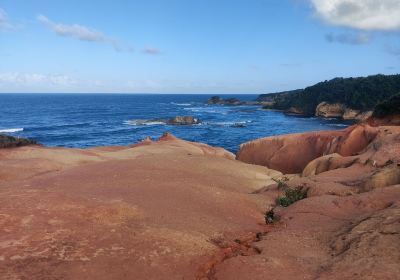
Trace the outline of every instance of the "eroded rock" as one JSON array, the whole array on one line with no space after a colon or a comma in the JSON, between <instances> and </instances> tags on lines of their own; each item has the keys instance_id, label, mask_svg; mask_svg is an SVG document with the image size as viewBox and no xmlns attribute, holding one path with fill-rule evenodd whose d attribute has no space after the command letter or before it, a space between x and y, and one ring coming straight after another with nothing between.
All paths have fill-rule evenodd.
<instances>
[{"instance_id":1,"label":"eroded rock","mask_svg":"<svg viewBox=\"0 0 400 280\"><path fill-rule=\"evenodd\" d=\"M238 160L248 163L262 165L286 173L301 173L308 163L317 158L327 154L337 153L343 156L351 156L361 151L369 145L378 133L378 129L365 125L356 125L340 131L332 131L305 133L263 138L242 144L237 155Z\"/></svg>"}]
</instances>

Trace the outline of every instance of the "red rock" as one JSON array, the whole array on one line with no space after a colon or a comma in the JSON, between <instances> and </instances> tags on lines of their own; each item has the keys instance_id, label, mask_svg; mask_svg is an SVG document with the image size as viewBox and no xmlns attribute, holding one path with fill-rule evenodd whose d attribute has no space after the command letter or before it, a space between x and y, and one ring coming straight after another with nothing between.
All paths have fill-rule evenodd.
<instances>
[{"instance_id":1,"label":"red rock","mask_svg":"<svg viewBox=\"0 0 400 280\"><path fill-rule=\"evenodd\" d=\"M302 144L313 154L338 151L345 153L321 157L310 163L303 174L283 176L280 172L234 160L229 152L203 144L189 142L167 135L156 141L147 141L134 147L100 147L86 150L30 146L0 151L0 279L238 279L242 280L251 279L396 279L400 273L400 195L399 174L400 152L400 127L354 127L340 132L288 136L270 143L283 144L282 148L295 154L294 143ZM285 194L273 179L281 179L287 187L308 189L307 197L284 208L276 205L276 198ZM265 225L265 214L273 208L276 220L273 224ZM280 150L279 157L285 159L284 153ZM364 147L357 147L357 138Z\"/></svg>"},{"instance_id":2,"label":"red rock","mask_svg":"<svg viewBox=\"0 0 400 280\"><path fill-rule=\"evenodd\" d=\"M295 134L258 139L241 145L236 158L241 161L248 163L260 165L286 173L301 173L308 163L313 160L324 155L335 153L345 156L349 156L357 153L361 151L375 138L378 133L378 129L365 125L356 125L340 131L330 131Z\"/></svg>"}]
</instances>

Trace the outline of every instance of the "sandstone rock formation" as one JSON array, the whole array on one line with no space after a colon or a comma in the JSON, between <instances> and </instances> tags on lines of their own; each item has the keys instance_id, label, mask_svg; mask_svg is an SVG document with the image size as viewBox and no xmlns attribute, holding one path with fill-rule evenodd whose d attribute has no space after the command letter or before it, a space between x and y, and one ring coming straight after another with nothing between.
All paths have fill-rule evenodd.
<instances>
[{"instance_id":1,"label":"sandstone rock formation","mask_svg":"<svg viewBox=\"0 0 400 280\"><path fill-rule=\"evenodd\" d=\"M362 111L353 109L346 107L346 105L339 103L335 103L321 102L316 108L316 110L315 115L319 117L328 118L340 118L346 120L351 120L364 121L368 119L372 114L372 111Z\"/></svg>"},{"instance_id":2,"label":"sandstone rock formation","mask_svg":"<svg viewBox=\"0 0 400 280\"><path fill-rule=\"evenodd\" d=\"M147 138L143 142L126 147L101 147L82 150L33 146L0 150L0 279L222 279L281 279L396 279L400 273L400 127L384 127L372 128L366 125L358 125L339 132L320 132L291 135L259 140L246 148L247 158L257 157L264 148L278 148L270 162L288 169L301 167L299 158L312 154L298 175L286 175L259 165L251 165L235 160L232 154L222 149L179 139L166 132L157 142ZM286 195L283 188L307 190L307 197L286 207L277 205L277 196ZM266 214L270 214L273 208L272 224L265 224Z\"/></svg>"},{"instance_id":3,"label":"sandstone rock formation","mask_svg":"<svg viewBox=\"0 0 400 280\"><path fill-rule=\"evenodd\" d=\"M272 184L271 176L280 176L280 173L260 166L252 166L234 160L231 153L202 144L187 142L166 134L158 141L146 141L134 147L102 147L83 150L32 146L0 150L0 279L194 279L203 262L219 248L211 241L226 233L235 235L244 231L256 232L260 230L263 219L262 213L265 201L262 197L250 197L250 193L267 183Z\"/></svg>"},{"instance_id":4,"label":"sandstone rock formation","mask_svg":"<svg viewBox=\"0 0 400 280\"><path fill-rule=\"evenodd\" d=\"M374 139L378 132L376 128L371 127L367 125L353 126L341 131L316 132L270 137L259 139L242 144L237 155L237 159L244 162L253 164L262 165L272 169L278 170L284 173L301 173L308 163L313 160L324 155L335 153L345 156L350 156L361 151Z\"/></svg>"},{"instance_id":5,"label":"sandstone rock formation","mask_svg":"<svg viewBox=\"0 0 400 280\"><path fill-rule=\"evenodd\" d=\"M346 109L345 105L338 103L330 104L326 102L322 102L316 107L316 111L315 115L320 117L331 118L342 118Z\"/></svg>"}]
</instances>

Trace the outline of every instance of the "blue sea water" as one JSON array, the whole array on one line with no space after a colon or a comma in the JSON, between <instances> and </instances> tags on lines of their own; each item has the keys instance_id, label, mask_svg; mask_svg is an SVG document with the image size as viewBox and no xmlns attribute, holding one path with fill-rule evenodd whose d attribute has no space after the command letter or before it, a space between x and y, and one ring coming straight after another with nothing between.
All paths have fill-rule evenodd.
<instances>
[{"instance_id":1,"label":"blue sea water","mask_svg":"<svg viewBox=\"0 0 400 280\"><path fill-rule=\"evenodd\" d=\"M206 101L211 95L124 94L0 94L0 133L5 133L16 136L32 138L43 144L50 146L77 147L81 148L104 145L125 145L138 142L148 136L155 139L159 137L165 132L171 132L176 136L187 140L206 143L210 145L223 147L233 152L237 151L241 143L258 138L275 135L318 130L333 130L345 128L349 123L334 119L306 118L286 115L280 112L263 110L258 106L232 106L206 105ZM179 115L191 115L201 120L202 124L190 126L173 126L158 122L143 124L138 124L137 120L147 120L171 118ZM223 95L224 98L234 97L243 100L254 100L257 95Z\"/></svg>"}]
</instances>

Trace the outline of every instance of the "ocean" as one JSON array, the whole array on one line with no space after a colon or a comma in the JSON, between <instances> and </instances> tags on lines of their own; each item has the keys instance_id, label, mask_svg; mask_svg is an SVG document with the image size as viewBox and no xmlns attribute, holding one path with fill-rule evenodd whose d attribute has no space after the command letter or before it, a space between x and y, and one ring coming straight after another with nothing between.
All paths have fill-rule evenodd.
<instances>
[{"instance_id":1,"label":"ocean","mask_svg":"<svg viewBox=\"0 0 400 280\"><path fill-rule=\"evenodd\" d=\"M47 146L53 146L83 148L96 146L125 145L136 143L147 137L157 139L165 132L170 132L176 136L186 140L206 143L210 145L222 147L236 153L240 144L254 139L269 136L309 131L342 129L351 123L335 119L308 118L288 115L281 112L263 110L258 106L232 106L206 105L206 101L213 95L167 94L0 94L0 133L21 137L31 138ZM159 120L184 115L189 115L199 119L201 123L196 125L186 126L178 126L168 125ZM254 100L258 95L220 95L224 98L234 97L243 100Z\"/></svg>"}]
</instances>

